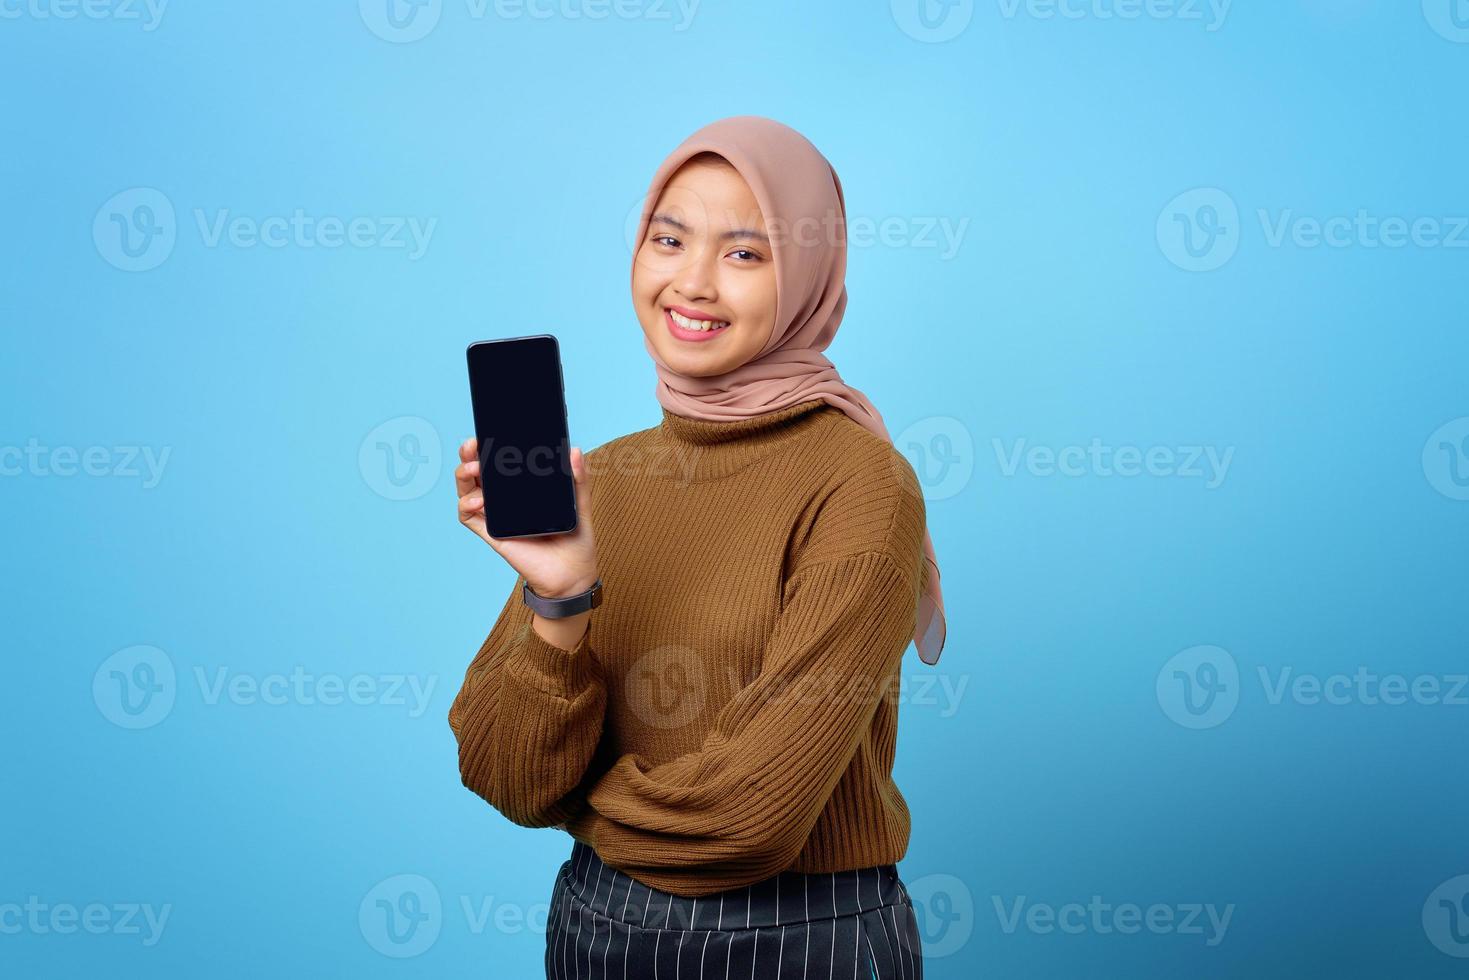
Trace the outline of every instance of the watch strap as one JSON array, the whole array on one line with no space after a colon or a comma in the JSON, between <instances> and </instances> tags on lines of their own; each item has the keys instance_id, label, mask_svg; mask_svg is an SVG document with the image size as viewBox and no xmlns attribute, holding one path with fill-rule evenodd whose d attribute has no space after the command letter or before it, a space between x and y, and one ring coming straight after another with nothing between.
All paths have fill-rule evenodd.
<instances>
[{"instance_id":1,"label":"watch strap","mask_svg":"<svg viewBox=\"0 0 1469 980\"><path fill-rule=\"evenodd\" d=\"M522 592L523 601L536 613L546 619L556 619L570 617L597 607L602 601L602 582L600 576L587 591L570 596L557 598L541 597L530 588L528 581L523 583Z\"/></svg>"}]
</instances>

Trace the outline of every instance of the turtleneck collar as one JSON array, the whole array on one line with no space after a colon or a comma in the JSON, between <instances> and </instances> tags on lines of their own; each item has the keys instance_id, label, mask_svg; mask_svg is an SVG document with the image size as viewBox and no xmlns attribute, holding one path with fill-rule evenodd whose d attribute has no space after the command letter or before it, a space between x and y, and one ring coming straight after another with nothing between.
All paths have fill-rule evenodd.
<instances>
[{"instance_id":1,"label":"turtleneck collar","mask_svg":"<svg viewBox=\"0 0 1469 980\"><path fill-rule=\"evenodd\" d=\"M663 407L658 433L663 444L680 458L682 475L686 479L708 479L732 473L810 430L820 419L841 410L816 397L781 409L731 421L712 421L681 416Z\"/></svg>"},{"instance_id":2,"label":"turtleneck collar","mask_svg":"<svg viewBox=\"0 0 1469 980\"><path fill-rule=\"evenodd\" d=\"M828 403L819 398L795 404L770 412L730 421L713 421L680 416L663 407L661 427L664 435L672 441L692 445L711 445L735 440L777 438L786 431L796 426L799 420L811 414Z\"/></svg>"}]
</instances>

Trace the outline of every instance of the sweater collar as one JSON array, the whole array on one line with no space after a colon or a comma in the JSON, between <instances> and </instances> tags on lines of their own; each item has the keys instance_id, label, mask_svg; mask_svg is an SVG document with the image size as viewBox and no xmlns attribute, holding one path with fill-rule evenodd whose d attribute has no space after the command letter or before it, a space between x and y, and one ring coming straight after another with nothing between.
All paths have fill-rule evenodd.
<instances>
[{"instance_id":1,"label":"sweater collar","mask_svg":"<svg viewBox=\"0 0 1469 980\"><path fill-rule=\"evenodd\" d=\"M712 421L681 416L664 408L662 421L656 430L671 459L667 476L681 482L698 482L727 476L795 441L841 410L818 398L791 405L781 409L731 421Z\"/></svg>"},{"instance_id":2,"label":"sweater collar","mask_svg":"<svg viewBox=\"0 0 1469 980\"><path fill-rule=\"evenodd\" d=\"M738 440L754 444L763 444L777 441L801 428L801 421L816 413L828 403L818 398L794 404L778 410L729 421L712 421L681 416L663 407L661 429L664 437L671 443L692 446L709 446Z\"/></svg>"}]
</instances>

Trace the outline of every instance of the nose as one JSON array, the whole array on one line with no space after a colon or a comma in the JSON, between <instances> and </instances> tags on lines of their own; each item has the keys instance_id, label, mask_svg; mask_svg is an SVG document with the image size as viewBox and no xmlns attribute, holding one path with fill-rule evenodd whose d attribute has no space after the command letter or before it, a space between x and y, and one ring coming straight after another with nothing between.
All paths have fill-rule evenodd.
<instances>
[{"instance_id":1,"label":"nose","mask_svg":"<svg viewBox=\"0 0 1469 980\"><path fill-rule=\"evenodd\" d=\"M674 283L676 291L688 299L698 301L711 301L717 298L716 274L717 250L711 247L704 247L698 250L690 250L688 260L680 269Z\"/></svg>"}]
</instances>

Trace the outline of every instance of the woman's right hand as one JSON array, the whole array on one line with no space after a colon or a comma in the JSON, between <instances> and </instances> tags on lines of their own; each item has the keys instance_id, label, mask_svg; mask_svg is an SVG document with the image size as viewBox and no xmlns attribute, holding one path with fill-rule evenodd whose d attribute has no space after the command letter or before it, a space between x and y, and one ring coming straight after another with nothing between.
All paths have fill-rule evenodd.
<instances>
[{"instance_id":1,"label":"woman's right hand","mask_svg":"<svg viewBox=\"0 0 1469 980\"><path fill-rule=\"evenodd\" d=\"M526 581L537 595L547 598L560 598L587 591L598 578L596 551L591 517L589 480L583 454L579 448L571 447L570 456L574 479L577 526L572 532L541 536L498 539L489 536L486 527L477 440L471 437L459 446L460 463L455 472L459 520L503 557Z\"/></svg>"}]
</instances>

